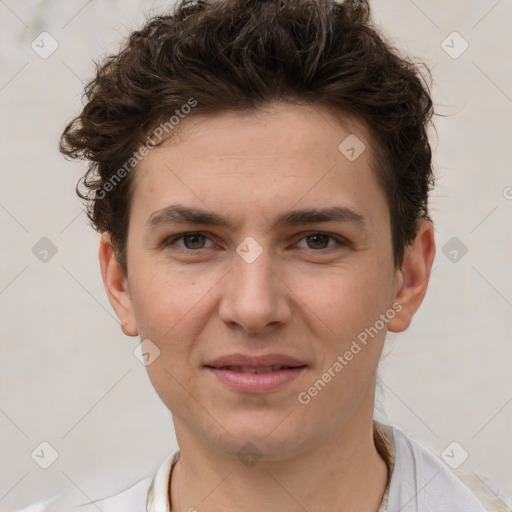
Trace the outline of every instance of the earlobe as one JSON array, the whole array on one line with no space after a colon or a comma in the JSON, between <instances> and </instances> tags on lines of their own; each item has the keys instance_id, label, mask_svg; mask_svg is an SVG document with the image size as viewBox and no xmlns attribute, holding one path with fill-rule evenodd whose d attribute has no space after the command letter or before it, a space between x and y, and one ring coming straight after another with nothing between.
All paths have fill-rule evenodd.
<instances>
[{"instance_id":1,"label":"earlobe","mask_svg":"<svg viewBox=\"0 0 512 512\"><path fill-rule=\"evenodd\" d=\"M127 279L122 269L117 260L110 236L106 231L101 236L99 248L99 258L103 282L110 302L121 323L121 328L124 334L128 336L136 336L138 335L132 301Z\"/></svg>"},{"instance_id":2,"label":"earlobe","mask_svg":"<svg viewBox=\"0 0 512 512\"><path fill-rule=\"evenodd\" d=\"M418 223L417 233L414 241L406 248L403 263L397 274L397 288L394 299L395 303L400 304L401 308L394 318L388 323L388 330L394 332L402 332L408 328L414 315L419 308L424 298L428 285L432 266L435 255L434 229L430 221L421 219Z\"/></svg>"}]
</instances>

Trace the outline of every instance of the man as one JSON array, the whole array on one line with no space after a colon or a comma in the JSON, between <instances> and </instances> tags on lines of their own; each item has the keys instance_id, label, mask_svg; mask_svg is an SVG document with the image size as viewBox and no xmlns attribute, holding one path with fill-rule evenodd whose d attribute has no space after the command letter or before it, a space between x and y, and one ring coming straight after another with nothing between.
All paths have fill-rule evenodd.
<instances>
[{"instance_id":1,"label":"man","mask_svg":"<svg viewBox=\"0 0 512 512\"><path fill-rule=\"evenodd\" d=\"M416 67L390 49L372 27L367 2L214 0L181 3L172 15L156 17L131 36L120 53L105 60L87 89L88 104L62 135L61 150L70 157L86 157L91 163L78 194L86 200L92 225L102 234L99 255L105 290L127 336L140 336L151 383L172 415L180 451L167 457L157 474L116 495L80 506L77 510L128 511L323 511L327 510L453 512L485 511L483 505L438 459L397 426L385 426L373 420L376 373L387 331L404 332L425 296L435 252L433 226L428 214L428 193L434 183L427 134L433 103ZM43 510L58 509L55 501Z\"/></svg>"}]
</instances>

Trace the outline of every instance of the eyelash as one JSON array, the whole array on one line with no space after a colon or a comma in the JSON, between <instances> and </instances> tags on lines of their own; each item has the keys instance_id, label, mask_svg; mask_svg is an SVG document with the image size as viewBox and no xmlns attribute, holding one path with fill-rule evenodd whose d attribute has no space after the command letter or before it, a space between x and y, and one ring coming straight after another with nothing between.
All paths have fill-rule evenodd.
<instances>
[{"instance_id":1,"label":"eyelash","mask_svg":"<svg viewBox=\"0 0 512 512\"><path fill-rule=\"evenodd\" d=\"M310 236L317 235L321 235L326 236L335 241L338 246L345 246L349 245L348 241L342 237L334 235L329 233L318 231L310 231L302 234L303 236L295 243L297 243ZM191 231L193 232L185 232L169 238L164 241L164 246L169 246L173 245L177 241L182 239L188 235L199 235L203 236L207 239L210 240L208 236L204 233ZM332 250L335 246L334 245L323 248L318 249L306 248L306 250L310 250L315 252L319 252ZM182 250L189 252L198 252L203 249L207 249L209 248L189 249L185 247L178 247Z\"/></svg>"}]
</instances>

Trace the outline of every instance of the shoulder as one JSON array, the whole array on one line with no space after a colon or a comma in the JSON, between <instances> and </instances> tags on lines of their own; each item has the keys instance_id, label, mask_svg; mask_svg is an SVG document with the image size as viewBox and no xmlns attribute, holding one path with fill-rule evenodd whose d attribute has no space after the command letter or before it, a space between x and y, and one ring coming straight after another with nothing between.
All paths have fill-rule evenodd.
<instances>
[{"instance_id":1,"label":"shoulder","mask_svg":"<svg viewBox=\"0 0 512 512\"><path fill-rule=\"evenodd\" d=\"M466 471L454 470L456 475L478 498L487 509L491 512L511 512L512 508L512 495L506 496L490 479L485 476L479 475L473 471Z\"/></svg>"},{"instance_id":2,"label":"shoulder","mask_svg":"<svg viewBox=\"0 0 512 512\"><path fill-rule=\"evenodd\" d=\"M80 500L74 495L59 495L47 500L34 503L15 512L96 512L100 510L103 512L119 512L120 509L124 512L146 512L146 506L148 491L152 481L152 477L147 477L140 480L129 487L114 495L97 499L89 500L82 496Z\"/></svg>"},{"instance_id":3,"label":"shoulder","mask_svg":"<svg viewBox=\"0 0 512 512\"><path fill-rule=\"evenodd\" d=\"M395 465L390 485L390 496L393 492L393 497L403 503L409 500L419 506L418 510L448 511L481 512L495 512L508 511L506 504L490 499L485 494L482 482L475 478L458 478L441 459L398 426L392 426L391 429L396 452Z\"/></svg>"},{"instance_id":4,"label":"shoulder","mask_svg":"<svg viewBox=\"0 0 512 512\"><path fill-rule=\"evenodd\" d=\"M148 504L153 502L158 503L157 509L165 510L165 506L168 501L168 491L170 474L172 468L179 458L180 453L179 449L169 455L160 465L154 475L146 477L127 487L108 496L99 498L86 497L83 492L72 494L58 495L48 500L37 502L15 512L98 512L98 509L102 512L146 512Z\"/></svg>"}]
</instances>

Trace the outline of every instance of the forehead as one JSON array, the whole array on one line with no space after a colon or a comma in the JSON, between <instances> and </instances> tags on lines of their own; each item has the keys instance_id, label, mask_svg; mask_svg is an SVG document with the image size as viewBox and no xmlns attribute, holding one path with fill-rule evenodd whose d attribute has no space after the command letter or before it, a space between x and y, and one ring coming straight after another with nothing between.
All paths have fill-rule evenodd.
<instances>
[{"instance_id":1,"label":"forehead","mask_svg":"<svg viewBox=\"0 0 512 512\"><path fill-rule=\"evenodd\" d=\"M146 216L180 200L196 206L229 209L233 214L244 207L264 215L267 210L272 217L281 208L290 209L296 204L305 207L315 207L322 203L339 206L364 208L365 203L374 203L380 191L372 166L372 150L369 135L362 123L351 117L334 114L327 107L275 104L264 109L248 112L223 112L206 115L195 114L182 120L173 137L150 151L136 169L133 185L132 208L143 211Z\"/></svg>"},{"instance_id":2,"label":"forehead","mask_svg":"<svg viewBox=\"0 0 512 512\"><path fill-rule=\"evenodd\" d=\"M201 153L193 153L186 156L191 160L205 152L209 152L214 158L222 154L235 158L239 154L242 158L253 157L260 158L286 154L291 159L294 153L298 159L303 159L306 148L313 158L318 159L324 155L330 159L334 156L344 155L351 161L356 160L360 153L366 161L372 153L369 134L364 124L356 117L341 113L324 105L302 105L283 103L272 103L262 108L245 111L224 111L208 114L192 114L180 119L167 139L150 153L138 168L147 169L153 158L163 150L174 148L174 155L179 158L192 147L203 149ZM346 151L351 147L357 150L355 154ZM342 144L348 136L348 144Z\"/></svg>"}]
</instances>

